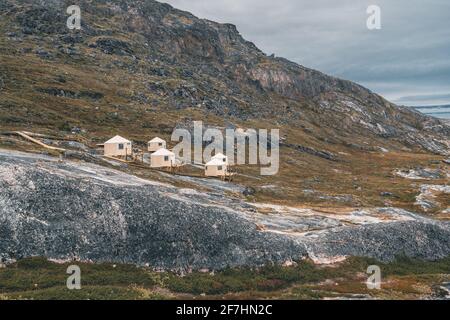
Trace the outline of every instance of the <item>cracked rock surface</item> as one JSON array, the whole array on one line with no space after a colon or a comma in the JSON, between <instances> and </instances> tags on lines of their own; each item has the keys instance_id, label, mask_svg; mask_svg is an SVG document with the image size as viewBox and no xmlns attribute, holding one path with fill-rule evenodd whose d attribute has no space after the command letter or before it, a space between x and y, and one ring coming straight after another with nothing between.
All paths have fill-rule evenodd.
<instances>
[{"instance_id":1,"label":"cracked rock surface","mask_svg":"<svg viewBox=\"0 0 450 320\"><path fill-rule=\"evenodd\" d=\"M168 270L217 269L240 266L258 266L270 263L278 263L310 257L317 262L332 262L346 256L366 256L388 261L399 255L431 260L450 255L450 224L427 219L399 209L382 209L371 212L357 211L346 217L320 216L311 211L285 211L276 207L273 214L259 214L256 207L241 200L214 193L201 192L146 180L104 167L82 162L61 162L45 156L0 150L0 256L3 261L33 256L40 256L61 260L79 259L84 261L130 263ZM350 225L347 219L356 219Z\"/></svg>"}]
</instances>

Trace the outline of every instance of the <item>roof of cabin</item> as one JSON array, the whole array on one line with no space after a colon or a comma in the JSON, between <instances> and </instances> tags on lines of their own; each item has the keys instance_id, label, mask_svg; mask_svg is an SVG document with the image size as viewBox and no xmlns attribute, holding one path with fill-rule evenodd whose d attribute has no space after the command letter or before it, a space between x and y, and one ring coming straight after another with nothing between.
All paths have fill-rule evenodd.
<instances>
[{"instance_id":1,"label":"roof of cabin","mask_svg":"<svg viewBox=\"0 0 450 320\"><path fill-rule=\"evenodd\" d=\"M165 142L166 141L158 137L156 137L154 138L148 142L151 143L157 142L157 143L161 142Z\"/></svg>"},{"instance_id":2,"label":"roof of cabin","mask_svg":"<svg viewBox=\"0 0 450 320\"><path fill-rule=\"evenodd\" d=\"M207 163L206 162L206 166L223 166L226 164L223 161L217 158L215 159L213 159Z\"/></svg>"},{"instance_id":3,"label":"roof of cabin","mask_svg":"<svg viewBox=\"0 0 450 320\"><path fill-rule=\"evenodd\" d=\"M162 148L152 154L152 156L174 156L176 155L172 152L166 149Z\"/></svg>"},{"instance_id":4,"label":"roof of cabin","mask_svg":"<svg viewBox=\"0 0 450 320\"><path fill-rule=\"evenodd\" d=\"M132 142L118 135L116 135L116 136L105 142L105 144L109 144L122 143L130 143Z\"/></svg>"},{"instance_id":5,"label":"roof of cabin","mask_svg":"<svg viewBox=\"0 0 450 320\"><path fill-rule=\"evenodd\" d=\"M226 158L227 160L227 156L223 155L225 154L219 153L217 154L211 158L214 159L221 159Z\"/></svg>"}]
</instances>

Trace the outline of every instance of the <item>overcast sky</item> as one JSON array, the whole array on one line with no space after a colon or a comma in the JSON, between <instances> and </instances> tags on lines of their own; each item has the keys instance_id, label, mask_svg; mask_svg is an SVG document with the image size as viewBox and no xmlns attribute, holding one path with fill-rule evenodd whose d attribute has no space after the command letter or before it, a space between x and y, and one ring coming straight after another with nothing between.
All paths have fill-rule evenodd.
<instances>
[{"instance_id":1,"label":"overcast sky","mask_svg":"<svg viewBox=\"0 0 450 320\"><path fill-rule=\"evenodd\" d=\"M280 0L160 0L180 9L189 11L199 17L225 23L233 23L247 40L254 42L264 52L287 58L298 63L338 77L355 81L399 104L416 105L450 104L450 0ZM366 23L369 16L366 12L368 5L378 5L381 9L381 30L368 30Z\"/></svg>"}]
</instances>

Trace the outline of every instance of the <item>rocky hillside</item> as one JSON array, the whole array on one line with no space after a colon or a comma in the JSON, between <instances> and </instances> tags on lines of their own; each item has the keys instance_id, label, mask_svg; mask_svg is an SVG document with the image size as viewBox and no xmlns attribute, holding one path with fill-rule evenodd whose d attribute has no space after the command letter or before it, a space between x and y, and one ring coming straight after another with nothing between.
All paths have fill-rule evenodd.
<instances>
[{"instance_id":1,"label":"rocky hillside","mask_svg":"<svg viewBox=\"0 0 450 320\"><path fill-rule=\"evenodd\" d=\"M66 26L66 9L72 2L60 0L0 0L1 17L0 54L2 61L0 68L0 124L4 127L33 127L61 130L76 126L94 133L104 131L104 127L124 127L131 123L136 127L167 133L171 128L167 118L174 117L187 123L198 118L226 126L245 126L270 119L271 126L288 126L302 132L308 144L336 144L360 148L363 140L370 140L369 144L389 146L398 149L403 147L418 148L440 154L448 154L450 128L438 120L404 108L396 106L357 84L328 76L283 59L266 55L253 44L242 38L235 26L199 19L191 14L152 0L121 0L79 1L82 12L82 31L71 31Z\"/></svg>"},{"instance_id":2,"label":"rocky hillside","mask_svg":"<svg viewBox=\"0 0 450 320\"><path fill-rule=\"evenodd\" d=\"M363 256L389 261L400 255L431 260L449 256L450 250L448 168L450 128L442 121L391 103L357 84L325 75L281 58L268 56L241 36L235 26L207 21L153 0L120 0L78 1L82 11L82 30L68 30L66 9L73 2L60 0L0 0L0 147L15 151L0 151L0 258L7 261L36 255L62 260L73 259L133 263L168 269L221 269L227 266L260 265L272 262L283 263L307 257L318 263L338 261L347 256ZM149 169L123 166L117 171L94 154L96 146L117 134L130 138L135 145L143 147L150 138L159 136L169 140L174 127L190 127L194 120L202 120L206 126L221 128L279 128L281 133L280 170L277 176L263 177L256 166L240 166L233 185L198 178L200 168L185 168L184 176L164 174ZM43 152L41 148L9 133L14 130L27 130L50 145L76 150L81 159L97 163L59 162L49 156L22 154L15 150Z\"/></svg>"}]
</instances>

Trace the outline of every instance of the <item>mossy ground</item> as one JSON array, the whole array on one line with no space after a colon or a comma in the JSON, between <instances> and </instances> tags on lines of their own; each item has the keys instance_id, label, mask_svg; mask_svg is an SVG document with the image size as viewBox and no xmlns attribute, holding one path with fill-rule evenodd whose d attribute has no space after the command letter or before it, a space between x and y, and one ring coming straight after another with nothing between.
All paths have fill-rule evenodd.
<instances>
[{"instance_id":1,"label":"mossy ground","mask_svg":"<svg viewBox=\"0 0 450 320\"><path fill-rule=\"evenodd\" d=\"M364 296L368 298L392 299L415 299L427 296L438 295L440 283L450 280L450 257L436 262L426 262L408 259L399 259L391 263L381 263L367 258L351 258L340 264L331 266L317 266L309 261L302 261L291 267L271 266L260 268L249 268L229 269L214 273L195 272L182 276L169 272L155 272L148 268L127 265L72 263L57 264L42 258L30 258L19 261L0 270L0 299L114 299L139 300L146 299L313 299ZM368 276L365 272L368 266L375 264L381 267L382 273L382 290L369 290L365 283ZM66 289L67 267L72 264L80 265L82 290L70 290Z\"/></svg>"}]
</instances>

